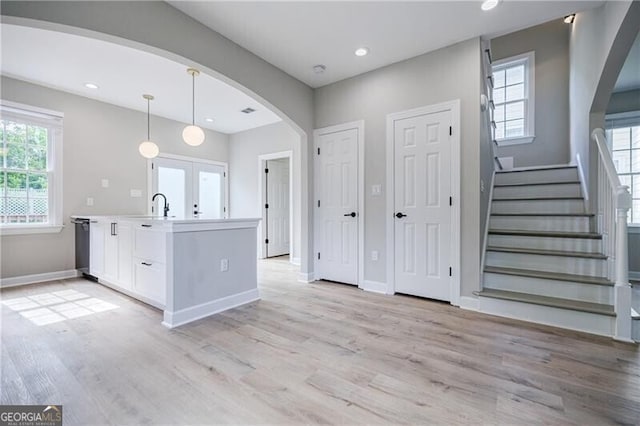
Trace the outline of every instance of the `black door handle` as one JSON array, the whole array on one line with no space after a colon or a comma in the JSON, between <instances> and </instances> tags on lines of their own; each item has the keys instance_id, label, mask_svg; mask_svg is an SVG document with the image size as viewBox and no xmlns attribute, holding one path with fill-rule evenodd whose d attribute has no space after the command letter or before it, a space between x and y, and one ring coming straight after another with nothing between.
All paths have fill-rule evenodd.
<instances>
[{"instance_id":1,"label":"black door handle","mask_svg":"<svg viewBox=\"0 0 640 426\"><path fill-rule=\"evenodd\" d=\"M351 216L350 217L354 218L358 215L357 214L356 212L350 212L352 213L344 214L345 217Z\"/></svg>"},{"instance_id":2,"label":"black door handle","mask_svg":"<svg viewBox=\"0 0 640 426\"><path fill-rule=\"evenodd\" d=\"M407 215L400 212L399 212L395 215L396 217L396 218L400 219L407 216Z\"/></svg>"}]
</instances>

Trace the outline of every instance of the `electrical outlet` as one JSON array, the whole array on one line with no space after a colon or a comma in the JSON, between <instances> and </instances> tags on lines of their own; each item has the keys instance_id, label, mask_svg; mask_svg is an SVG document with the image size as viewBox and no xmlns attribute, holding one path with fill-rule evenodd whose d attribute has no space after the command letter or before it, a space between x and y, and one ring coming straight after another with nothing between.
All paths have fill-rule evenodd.
<instances>
[{"instance_id":1,"label":"electrical outlet","mask_svg":"<svg viewBox=\"0 0 640 426\"><path fill-rule=\"evenodd\" d=\"M93 206L94 204L94 199L92 197L88 197L86 200L87 207L88 206Z\"/></svg>"},{"instance_id":2,"label":"electrical outlet","mask_svg":"<svg viewBox=\"0 0 640 426\"><path fill-rule=\"evenodd\" d=\"M377 250L373 250L371 253L371 260L374 261L378 261L379 257L379 252Z\"/></svg>"},{"instance_id":3,"label":"electrical outlet","mask_svg":"<svg viewBox=\"0 0 640 426\"><path fill-rule=\"evenodd\" d=\"M371 195L374 196L380 196L381 194L381 185L379 184L373 184L371 188Z\"/></svg>"},{"instance_id":4,"label":"electrical outlet","mask_svg":"<svg viewBox=\"0 0 640 426\"><path fill-rule=\"evenodd\" d=\"M109 186L109 180L107 179L102 179L101 182L102 188L108 188Z\"/></svg>"},{"instance_id":5,"label":"electrical outlet","mask_svg":"<svg viewBox=\"0 0 640 426\"><path fill-rule=\"evenodd\" d=\"M220 268L221 272L227 272L229 268L229 264L228 259L221 259L220 264Z\"/></svg>"}]
</instances>

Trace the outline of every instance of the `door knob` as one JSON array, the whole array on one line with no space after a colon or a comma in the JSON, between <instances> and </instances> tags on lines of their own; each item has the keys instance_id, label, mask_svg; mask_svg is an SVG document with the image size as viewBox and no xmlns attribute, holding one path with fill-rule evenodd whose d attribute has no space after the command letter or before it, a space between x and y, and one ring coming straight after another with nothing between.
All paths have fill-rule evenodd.
<instances>
[{"instance_id":1,"label":"door knob","mask_svg":"<svg viewBox=\"0 0 640 426\"><path fill-rule=\"evenodd\" d=\"M400 219L407 216L407 215L400 212L399 212L395 215L396 217L396 218Z\"/></svg>"},{"instance_id":2,"label":"door knob","mask_svg":"<svg viewBox=\"0 0 640 426\"><path fill-rule=\"evenodd\" d=\"M345 217L351 216L350 217L354 218L358 215L357 214L356 212L350 212L352 213L344 214Z\"/></svg>"}]
</instances>

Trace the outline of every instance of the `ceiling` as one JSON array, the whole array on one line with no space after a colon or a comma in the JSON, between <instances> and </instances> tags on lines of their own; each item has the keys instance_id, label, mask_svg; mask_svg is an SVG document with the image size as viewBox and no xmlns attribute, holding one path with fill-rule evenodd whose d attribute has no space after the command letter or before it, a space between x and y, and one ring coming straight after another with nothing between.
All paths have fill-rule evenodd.
<instances>
[{"instance_id":1,"label":"ceiling","mask_svg":"<svg viewBox=\"0 0 640 426\"><path fill-rule=\"evenodd\" d=\"M575 12L602 5L603 1L529 1L505 0L495 9L484 13L480 8L480 1L414 1L410 2L392 1L337 1L259 2L169 1L171 5L312 87L318 87L478 36L496 36L538 24ZM355 57L354 50L364 45L370 49L369 56ZM326 71L318 76L312 69L316 64L326 65Z\"/></svg>"},{"instance_id":2,"label":"ceiling","mask_svg":"<svg viewBox=\"0 0 640 426\"><path fill-rule=\"evenodd\" d=\"M627 57L614 88L614 92L622 92L632 90L640 89L640 33L639 33Z\"/></svg>"},{"instance_id":3,"label":"ceiling","mask_svg":"<svg viewBox=\"0 0 640 426\"><path fill-rule=\"evenodd\" d=\"M52 31L6 24L1 24L1 43L2 59L0 69L3 75L20 79L124 107L146 112L146 102L141 95L146 93L154 95L156 99L151 102L151 114L187 123L191 123L191 78L185 70L191 64L181 64L156 55L105 41ZM196 79L196 121L200 126L225 133L233 133L281 121L278 116L242 92L211 76L201 74ZM100 86L97 90L88 89L84 85L88 81ZM249 106L257 111L246 115L240 111ZM214 118L213 122L207 122L204 118Z\"/></svg>"}]
</instances>

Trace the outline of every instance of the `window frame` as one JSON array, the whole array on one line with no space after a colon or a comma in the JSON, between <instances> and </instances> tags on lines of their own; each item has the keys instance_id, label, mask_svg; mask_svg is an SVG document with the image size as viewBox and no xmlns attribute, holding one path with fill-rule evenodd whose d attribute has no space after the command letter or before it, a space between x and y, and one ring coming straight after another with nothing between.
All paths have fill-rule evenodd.
<instances>
[{"instance_id":1,"label":"window frame","mask_svg":"<svg viewBox=\"0 0 640 426\"><path fill-rule=\"evenodd\" d=\"M605 131L608 147L613 157L613 140L612 133L614 129L628 128L640 126L640 111L631 111L631 112L611 114L607 114L605 118ZM640 234L640 221L628 222L628 227L629 233ZM633 176L640 176L640 172L635 172L631 171L630 173L622 173L623 176L630 176L633 181ZM632 216L633 204L628 214ZM633 151L633 148L629 147L630 155ZM628 151L626 150L619 150L615 152ZM633 189L630 186L630 191Z\"/></svg>"},{"instance_id":2,"label":"window frame","mask_svg":"<svg viewBox=\"0 0 640 426\"><path fill-rule=\"evenodd\" d=\"M0 235L15 235L49 233L59 233L63 227L63 140L63 125L64 113L5 100L0 100L0 118L16 120L21 123L48 128L47 155L48 215L48 222L43 224L33 223L0 223Z\"/></svg>"},{"instance_id":3,"label":"window frame","mask_svg":"<svg viewBox=\"0 0 640 426\"><path fill-rule=\"evenodd\" d=\"M535 51L532 51L495 61L491 64L492 76L495 72L512 67L517 65L524 64L525 75L524 78L525 103L524 126L524 135L512 138L495 139L498 146L506 146L531 143L535 140ZM493 100L493 94L494 86L491 89L491 96ZM507 104L505 103L499 104L494 102L495 106Z\"/></svg>"}]
</instances>

